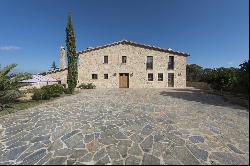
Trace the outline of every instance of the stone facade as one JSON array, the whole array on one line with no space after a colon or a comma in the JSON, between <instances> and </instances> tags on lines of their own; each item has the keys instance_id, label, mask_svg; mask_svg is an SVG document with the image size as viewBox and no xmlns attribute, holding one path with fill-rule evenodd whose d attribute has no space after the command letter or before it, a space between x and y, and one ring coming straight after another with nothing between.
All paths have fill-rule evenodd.
<instances>
[{"instance_id":1,"label":"stone facade","mask_svg":"<svg viewBox=\"0 0 250 166\"><path fill-rule=\"evenodd\" d=\"M87 52L79 53L79 68L78 72L79 78L79 83L94 83L97 88L119 88L119 73L129 73L129 88L164 88L168 87L168 73L174 73L174 87L186 87L186 56L184 56L168 53L161 51L139 47L127 44L119 44L108 47ZM146 67L147 56L153 56L153 70L147 70ZM168 70L168 64L169 56L174 56L174 70ZM153 73L153 81L148 81L148 73ZM158 81L158 73L163 73L163 81ZM127 56L127 63L125 64L122 63L122 56ZM108 64L104 64L104 56L108 56ZM92 74L98 74L98 79L92 79ZM108 74L108 79L104 79L104 74Z\"/></svg>"},{"instance_id":2,"label":"stone facade","mask_svg":"<svg viewBox=\"0 0 250 166\"><path fill-rule=\"evenodd\" d=\"M46 75L50 77L54 78L61 81L61 84L67 84L67 69L63 69L65 70L61 70L47 73Z\"/></svg>"},{"instance_id":3,"label":"stone facade","mask_svg":"<svg viewBox=\"0 0 250 166\"><path fill-rule=\"evenodd\" d=\"M124 42L117 42L112 44L94 48L90 48L83 51L79 52L78 71L78 86L82 83L93 83L98 88L119 88L119 73L128 73L129 79L129 88L165 88L169 87L168 76L169 72L174 74L174 87L181 88L186 86L186 59L188 54L171 50L162 49L157 47L137 44L126 41ZM63 70L61 71L49 74L49 76L62 80L62 84L67 82L67 70ZM153 56L153 69L146 69L147 56ZM174 70L169 70L168 68L169 56L174 56ZM148 73L153 73L153 81L148 81ZM163 81L158 81L158 73L163 73ZM127 63L122 63L122 56L126 56L127 60ZM106 65L104 62L104 56L108 56L108 62ZM96 79L92 79L92 74L97 74L98 78ZM104 79L104 74L108 74L108 79Z\"/></svg>"}]
</instances>

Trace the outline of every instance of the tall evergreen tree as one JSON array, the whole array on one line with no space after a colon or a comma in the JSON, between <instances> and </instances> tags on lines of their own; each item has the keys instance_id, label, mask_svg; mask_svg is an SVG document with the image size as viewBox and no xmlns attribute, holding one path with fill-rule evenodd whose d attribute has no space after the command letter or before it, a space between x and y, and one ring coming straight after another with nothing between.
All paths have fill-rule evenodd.
<instances>
[{"instance_id":1,"label":"tall evergreen tree","mask_svg":"<svg viewBox=\"0 0 250 166\"><path fill-rule=\"evenodd\" d=\"M51 66L51 69L54 70L56 70L57 69L55 61L54 60Z\"/></svg>"},{"instance_id":2,"label":"tall evergreen tree","mask_svg":"<svg viewBox=\"0 0 250 166\"><path fill-rule=\"evenodd\" d=\"M76 88L78 76L77 65L77 56L75 42L75 37L73 25L71 15L69 15L68 18L68 20L66 28L66 43L67 49L68 67L68 71L67 80L68 88L70 93L73 93L75 86Z\"/></svg>"}]
</instances>

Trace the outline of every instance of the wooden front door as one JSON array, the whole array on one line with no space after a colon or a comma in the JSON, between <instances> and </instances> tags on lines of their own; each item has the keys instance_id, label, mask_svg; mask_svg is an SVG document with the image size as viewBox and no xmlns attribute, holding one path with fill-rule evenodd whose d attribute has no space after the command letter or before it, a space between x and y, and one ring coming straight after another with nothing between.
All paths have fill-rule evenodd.
<instances>
[{"instance_id":1,"label":"wooden front door","mask_svg":"<svg viewBox=\"0 0 250 166\"><path fill-rule=\"evenodd\" d=\"M168 73L168 87L174 87L174 73Z\"/></svg>"},{"instance_id":2,"label":"wooden front door","mask_svg":"<svg viewBox=\"0 0 250 166\"><path fill-rule=\"evenodd\" d=\"M119 88L129 88L129 74L127 73L120 73L119 76Z\"/></svg>"}]
</instances>

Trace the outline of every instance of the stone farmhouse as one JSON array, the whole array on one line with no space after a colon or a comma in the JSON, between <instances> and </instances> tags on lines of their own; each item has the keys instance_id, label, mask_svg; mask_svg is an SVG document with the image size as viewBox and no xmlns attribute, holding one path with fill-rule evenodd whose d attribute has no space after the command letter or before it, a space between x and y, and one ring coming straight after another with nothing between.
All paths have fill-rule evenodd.
<instances>
[{"instance_id":1,"label":"stone farmhouse","mask_svg":"<svg viewBox=\"0 0 250 166\"><path fill-rule=\"evenodd\" d=\"M96 85L96 88L156 88L179 87L181 88L186 87L186 60L189 55L188 53L181 52L170 49L165 49L153 46L141 44L125 40L124 40L93 48L88 48L82 51L78 52L79 57L78 62L78 84L85 83L92 83ZM47 72L47 75L57 79L66 84L67 80L67 70L65 60L65 49L61 46L60 53L60 60L61 66L60 70Z\"/></svg>"}]
</instances>

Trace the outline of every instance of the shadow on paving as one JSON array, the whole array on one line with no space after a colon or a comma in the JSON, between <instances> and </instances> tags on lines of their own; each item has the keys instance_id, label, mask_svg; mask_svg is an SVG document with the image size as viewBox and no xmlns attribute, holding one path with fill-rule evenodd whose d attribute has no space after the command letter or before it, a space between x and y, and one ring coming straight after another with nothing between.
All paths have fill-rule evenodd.
<instances>
[{"instance_id":1,"label":"shadow on paving","mask_svg":"<svg viewBox=\"0 0 250 166\"><path fill-rule=\"evenodd\" d=\"M173 91L161 91L159 95L173 97L173 98L182 99L188 101L193 101L198 102L204 104L212 105L217 106L229 107L235 109L242 109L247 110L247 109L241 106L232 104L228 102L221 96L216 95L212 94L209 94L198 89L173 89Z\"/></svg>"}]
</instances>

